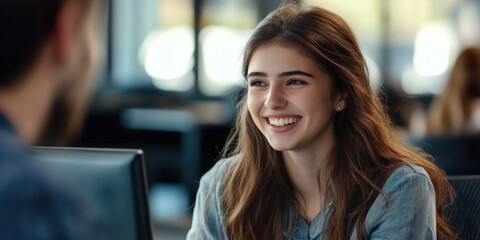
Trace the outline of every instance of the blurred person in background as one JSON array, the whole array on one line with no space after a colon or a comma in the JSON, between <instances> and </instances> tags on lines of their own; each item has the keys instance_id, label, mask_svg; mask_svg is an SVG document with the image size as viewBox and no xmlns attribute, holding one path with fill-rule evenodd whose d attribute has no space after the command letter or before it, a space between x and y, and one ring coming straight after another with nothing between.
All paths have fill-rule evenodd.
<instances>
[{"instance_id":1,"label":"blurred person in background","mask_svg":"<svg viewBox=\"0 0 480 240\"><path fill-rule=\"evenodd\" d=\"M64 144L79 130L88 102L93 76L99 57L99 30L103 0L5 0L0 2L0 169L0 238L9 240L38 239L98 239L88 213L66 189L62 189L58 180L54 181L36 167L32 156L29 152L29 146L38 144L43 140L53 143Z\"/></svg>"},{"instance_id":2,"label":"blurred person in background","mask_svg":"<svg viewBox=\"0 0 480 240\"><path fill-rule=\"evenodd\" d=\"M463 50L458 56L453 66L448 80L442 93L437 96L433 101L428 112L427 125L427 135L449 135L476 134L480 133L480 47L470 47Z\"/></svg>"},{"instance_id":3,"label":"blurred person in background","mask_svg":"<svg viewBox=\"0 0 480 240\"><path fill-rule=\"evenodd\" d=\"M365 61L353 34L346 22L338 15L318 7L302 8L296 5L285 5L267 16L252 33L244 52L243 73L246 80L246 93L240 104L236 125L224 149L223 159L201 178L192 223L187 239L417 239L453 239L455 235L445 220L445 208L452 199L452 189L443 172L438 169L423 152L403 144L394 136L393 127L377 95L371 88Z\"/></svg>"}]
</instances>

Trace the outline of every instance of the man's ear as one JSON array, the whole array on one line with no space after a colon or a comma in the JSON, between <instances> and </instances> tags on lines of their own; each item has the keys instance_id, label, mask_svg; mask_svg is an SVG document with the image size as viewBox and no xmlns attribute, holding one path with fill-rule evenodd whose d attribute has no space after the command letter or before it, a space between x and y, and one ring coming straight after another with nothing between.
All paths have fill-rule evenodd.
<instances>
[{"instance_id":1,"label":"man's ear","mask_svg":"<svg viewBox=\"0 0 480 240\"><path fill-rule=\"evenodd\" d=\"M75 45L78 44L79 39L82 30L81 26L83 13L82 8L80 1L62 1L64 2L60 8L55 22L53 34L52 38L54 46L54 55L57 62L62 65L68 63L76 53Z\"/></svg>"}]
</instances>

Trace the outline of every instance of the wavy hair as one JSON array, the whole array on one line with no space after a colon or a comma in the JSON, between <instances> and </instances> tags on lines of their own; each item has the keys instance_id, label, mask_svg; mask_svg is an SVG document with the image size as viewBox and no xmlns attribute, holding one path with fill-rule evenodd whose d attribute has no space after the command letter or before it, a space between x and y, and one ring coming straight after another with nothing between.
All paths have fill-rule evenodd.
<instances>
[{"instance_id":1,"label":"wavy hair","mask_svg":"<svg viewBox=\"0 0 480 240\"><path fill-rule=\"evenodd\" d=\"M288 4L271 13L255 29L248 42L244 53L243 74L247 74L250 60L254 52L260 47L275 41L293 45L304 52L332 77L334 93L342 92L347 94L347 107L335 115L334 124L336 144L331 153L331 160L327 164L321 187L333 195L335 202L324 233L325 239L346 239L350 231L356 226L357 236L361 239L365 238L364 226L367 213L377 196L384 195L381 189L386 180L395 169L406 163L411 163L421 166L428 172L436 193L437 227L438 236L447 239L454 238L454 234L447 224L443 215L445 206L452 201L453 193L444 173L429 161L429 156L419 150L408 147L397 140L392 131L392 125L378 97L370 86L366 65L358 45L351 30L343 19L334 13L318 7L310 7L302 8L296 5ZM285 210L296 203L293 184L290 180L280 152L273 149L256 126L246 106L246 95L239 104L239 111L235 126L224 148L223 157L239 155L240 159L237 165L230 170L222 196L227 231L230 239L280 239L282 232L282 217Z\"/></svg>"},{"instance_id":2,"label":"wavy hair","mask_svg":"<svg viewBox=\"0 0 480 240\"><path fill-rule=\"evenodd\" d=\"M432 102L427 122L427 133L436 135L449 134L460 134L465 133L467 123L473 113L470 104L471 100L480 98L480 47L471 47L465 49L460 53L455 62L443 92Z\"/></svg>"}]
</instances>

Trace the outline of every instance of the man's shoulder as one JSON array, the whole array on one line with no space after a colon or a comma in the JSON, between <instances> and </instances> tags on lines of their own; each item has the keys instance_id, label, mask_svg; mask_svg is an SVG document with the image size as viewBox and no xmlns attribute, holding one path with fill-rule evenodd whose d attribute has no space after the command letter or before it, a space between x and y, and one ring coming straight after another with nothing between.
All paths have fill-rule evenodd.
<instances>
[{"instance_id":1,"label":"man's shoulder","mask_svg":"<svg viewBox=\"0 0 480 240\"><path fill-rule=\"evenodd\" d=\"M9 160L23 160L30 157L28 147L20 140L19 136L15 134L12 130L6 129L0 125L0 161Z\"/></svg>"},{"instance_id":2,"label":"man's shoulder","mask_svg":"<svg viewBox=\"0 0 480 240\"><path fill-rule=\"evenodd\" d=\"M4 138L0 137L0 198L3 203L0 208L8 207L10 205L22 207L14 202L33 202L39 199L46 200L58 196L53 185L53 183L47 174L42 171L37 165L33 155L30 154L28 148L12 144L11 139ZM9 204L4 203L8 200Z\"/></svg>"},{"instance_id":3,"label":"man's shoulder","mask_svg":"<svg viewBox=\"0 0 480 240\"><path fill-rule=\"evenodd\" d=\"M4 190L6 187L1 185L11 184L12 181L20 181L28 179L37 178L37 171L34 166L33 156L28 152L28 148L21 145L15 138L4 133L0 131L0 190Z\"/></svg>"},{"instance_id":4,"label":"man's shoulder","mask_svg":"<svg viewBox=\"0 0 480 240\"><path fill-rule=\"evenodd\" d=\"M91 220L90 217L83 213L82 202L75 198L71 193L70 189L62 186L59 181L56 181L38 167L34 158L34 155L29 152L29 148L15 142L15 138L3 136L0 130L0 213L0 231L5 239L51 239L58 235L60 238L77 239L85 239L82 234L86 236L91 236L90 229L86 229L89 225Z\"/></svg>"}]
</instances>

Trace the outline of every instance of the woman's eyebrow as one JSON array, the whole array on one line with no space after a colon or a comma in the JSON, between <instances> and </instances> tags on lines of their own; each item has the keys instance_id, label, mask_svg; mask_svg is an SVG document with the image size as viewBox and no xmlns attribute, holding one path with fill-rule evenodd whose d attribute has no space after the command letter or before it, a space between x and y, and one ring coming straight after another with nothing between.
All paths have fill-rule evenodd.
<instances>
[{"instance_id":1,"label":"woman's eyebrow","mask_svg":"<svg viewBox=\"0 0 480 240\"><path fill-rule=\"evenodd\" d=\"M281 72L283 73L279 74L279 77L286 77L296 75L300 75L309 77L313 78L314 77L312 74L302 71L298 70L297 71L293 71ZM256 76L259 77L267 77L267 74L263 72L250 72L249 74L248 72L247 78Z\"/></svg>"},{"instance_id":2,"label":"woman's eyebrow","mask_svg":"<svg viewBox=\"0 0 480 240\"><path fill-rule=\"evenodd\" d=\"M267 74L263 72L250 72L249 74L248 72L247 78L256 76L259 77L267 77Z\"/></svg>"},{"instance_id":3,"label":"woman's eyebrow","mask_svg":"<svg viewBox=\"0 0 480 240\"><path fill-rule=\"evenodd\" d=\"M286 77L296 75L300 75L309 77L313 78L314 76L311 74L303 71L299 71L300 70L296 71L292 71L284 72L279 75L279 77Z\"/></svg>"}]
</instances>

